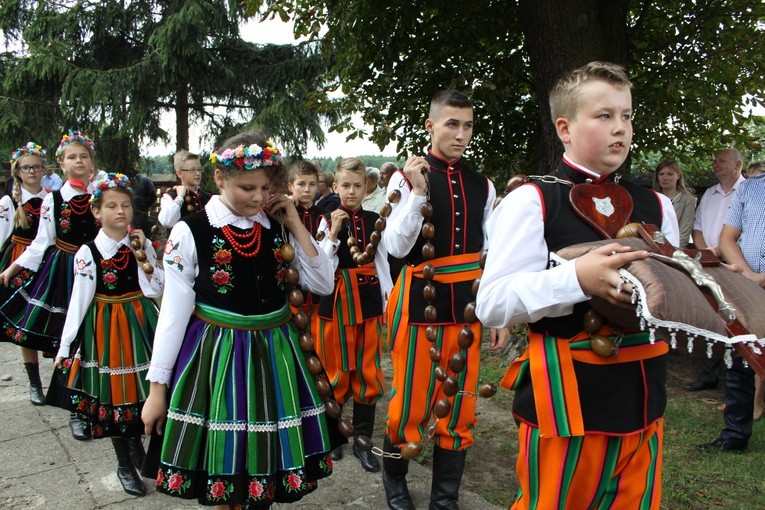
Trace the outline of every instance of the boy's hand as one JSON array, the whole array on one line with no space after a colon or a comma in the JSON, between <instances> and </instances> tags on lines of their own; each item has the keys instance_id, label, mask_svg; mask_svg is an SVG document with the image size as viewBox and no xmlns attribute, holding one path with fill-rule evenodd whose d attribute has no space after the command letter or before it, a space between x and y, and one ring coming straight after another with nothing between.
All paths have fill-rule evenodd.
<instances>
[{"instance_id":1,"label":"boy's hand","mask_svg":"<svg viewBox=\"0 0 765 510\"><path fill-rule=\"evenodd\" d=\"M331 225L329 239L334 242L337 238L342 228L344 222L349 219L349 215L344 211L340 209L335 209L330 215Z\"/></svg>"},{"instance_id":2,"label":"boy's hand","mask_svg":"<svg viewBox=\"0 0 765 510\"><path fill-rule=\"evenodd\" d=\"M404 174L412 187L412 191L418 195L425 196L427 191L427 174L430 170L430 165L424 157L418 156L410 156L405 163L403 170Z\"/></svg>"},{"instance_id":3,"label":"boy's hand","mask_svg":"<svg viewBox=\"0 0 765 510\"><path fill-rule=\"evenodd\" d=\"M646 250L634 251L629 247L614 242L596 249L578 258L575 263L577 277L582 290L588 295L600 297L613 304L629 303L634 289L632 284L623 281L618 272L619 268L633 261L648 258L649 254Z\"/></svg>"},{"instance_id":4,"label":"boy's hand","mask_svg":"<svg viewBox=\"0 0 765 510\"><path fill-rule=\"evenodd\" d=\"M187 193L187 189L185 186L181 185L175 185L174 188L177 194L177 196L183 199Z\"/></svg>"}]
</instances>

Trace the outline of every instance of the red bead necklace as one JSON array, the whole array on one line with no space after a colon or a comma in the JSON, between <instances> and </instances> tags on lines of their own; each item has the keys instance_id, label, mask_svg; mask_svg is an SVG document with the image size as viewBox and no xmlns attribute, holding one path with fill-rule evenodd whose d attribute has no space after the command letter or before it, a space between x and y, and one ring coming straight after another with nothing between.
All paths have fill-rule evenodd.
<instances>
[{"instance_id":1,"label":"red bead necklace","mask_svg":"<svg viewBox=\"0 0 765 510\"><path fill-rule=\"evenodd\" d=\"M229 225L222 227L222 231L226 239L236 254L246 258L253 258L259 253L262 238L261 233L261 227L260 223L255 222L252 228L247 232L241 234L233 231Z\"/></svg>"},{"instance_id":2,"label":"red bead necklace","mask_svg":"<svg viewBox=\"0 0 765 510\"><path fill-rule=\"evenodd\" d=\"M79 195L70 199L67 203L72 212L77 215L80 216L84 214L90 210L90 196L88 193L83 195Z\"/></svg>"},{"instance_id":3,"label":"red bead necklace","mask_svg":"<svg viewBox=\"0 0 765 510\"><path fill-rule=\"evenodd\" d=\"M129 257L132 251L128 247L123 245L115 254L111 259L111 264L113 268L119 271L126 269L129 262Z\"/></svg>"},{"instance_id":4,"label":"red bead necklace","mask_svg":"<svg viewBox=\"0 0 765 510\"><path fill-rule=\"evenodd\" d=\"M29 201L28 201L23 205L24 211L28 214L30 214L35 217L39 217L40 215L41 205L37 207L33 207Z\"/></svg>"}]
</instances>

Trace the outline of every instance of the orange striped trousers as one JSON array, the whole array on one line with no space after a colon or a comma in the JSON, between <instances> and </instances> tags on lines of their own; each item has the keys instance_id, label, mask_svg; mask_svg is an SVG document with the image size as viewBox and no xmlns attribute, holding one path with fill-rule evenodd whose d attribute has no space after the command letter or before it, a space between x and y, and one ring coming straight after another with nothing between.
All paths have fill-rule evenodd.
<instances>
[{"instance_id":1,"label":"orange striped trousers","mask_svg":"<svg viewBox=\"0 0 765 510\"><path fill-rule=\"evenodd\" d=\"M547 510L551 509L572 510L595 509L624 510L656 510L660 509L662 471L663 419L659 419L644 430L634 434L619 436L609 436L601 434L588 434L572 437L540 437L539 429L524 422L519 423L519 452L516 468L520 486L517 500L510 508L514 510Z\"/></svg>"}]
</instances>

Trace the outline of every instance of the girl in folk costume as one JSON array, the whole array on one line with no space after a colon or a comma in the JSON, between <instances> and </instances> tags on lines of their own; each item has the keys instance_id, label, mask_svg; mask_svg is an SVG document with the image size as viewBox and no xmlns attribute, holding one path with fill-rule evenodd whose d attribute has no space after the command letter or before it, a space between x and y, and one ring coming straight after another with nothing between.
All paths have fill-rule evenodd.
<instances>
[{"instance_id":1,"label":"girl in folk costume","mask_svg":"<svg viewBox=\"0 0 765 510\"><path fill-rule=\"evenodd\" d=\"M103 224L95 239L84 244L77 252L74 259L74 283L68 312L55 362L57 367L67 371L67 386L51 404L76 412L88 424L94 438L111 436L118 461L117 475L126 493L141 496L146 495L146 489L136 470L140 468L145 455L141 439L144 428L140 418L140 411L149 391L149 383L145 378L149 363L158 310L151 298L158 297L162 291L165 273L156 266L156 255L151 243L139 229L128 233L133 214L130 184L126 175L109 173L105 180L95 182L91 203L92 215Z\"/></svg>"},{"instance_id":2,"label":"girl in folk costume","mask_svg":"<svg viewBox=\"0 0 765 510\"><path fill-rule=\"evenodd\" d=\"M271 185L284 172L279 151L260 136L246 133L234 136L211 154L220 195L213 196L203 210L182 220L172 229L164 254L166 285L149 373L151 388L142 416L147 430L165 435L156 483L158 491L222 508L268 508L272 502L294 502L317 487L316 480L332 473L330 434L325 409L308 370L288 304L284 277L299 269L300 286L324 295L333 292L333 267L302 224L291 199L281 194L271 196ZM288 267L294 249L294 267ZM290 231L290 246L284 227Z\"/></svg>"},{"instance_id":3,"label":"girl in folk costume","mask_svg":"<svg viewBox=\"0 0 765 510\"><path fill-rule=\"evenodd\" d=\"M0 324L8 337L14 342L24 347L51 353L57 351L71 294L73 279L72 266L75 254L81 245L95 238L98 227L90 209L88 184L95 171L95 152L93 142L85 134L70 130L62 139L56 152L57 159L68 179L61 189L47 194L41 206L40 221L36 237L19 258L0 274L0 283L8 286L16 276L22 277L36 271L35 276L22 283L0 307ZM90 437L83 425L73 414L69 423L75 439L86 440Z\"/></svg>"},{"instance_id":4,"label":"girl in folk costume","mask_svg":"<svg viewBox=\"0 0 765 510\"><path fill-rule=\"evenodd\" d=\"M41 205L46 193L42 187L41 178L45 171L45 163L46 151L34 142L29 141L25 146L19 148L11 154L11 171L14 181L12 196L3 196L0 200L0 246L4 246L0 255L0 272L14 262L35 237L39 222ZM30 399L33 405L42 405L46 402L39 373L38 355L36 350L21 347L22 358L30 383ZM28 272L11 280L10 289L13 289L28 278ZM6 297L12 290L5 292Z\"/></svg>"}]
</instances>

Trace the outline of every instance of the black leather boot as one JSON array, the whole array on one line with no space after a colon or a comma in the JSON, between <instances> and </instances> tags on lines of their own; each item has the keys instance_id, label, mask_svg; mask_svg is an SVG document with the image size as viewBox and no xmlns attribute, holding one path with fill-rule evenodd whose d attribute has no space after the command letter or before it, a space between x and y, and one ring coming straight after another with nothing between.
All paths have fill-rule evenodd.
<instances>
[{"instance_id":1,"label":"black leather boot","mask_svg":"<svg viewBox=\"0 0 765 510\"><path fill-rule=\"evenodd\" d=\"M146 456L146 452L144 448L141 436L133 436L126 439L128 445L131 461L136 470L140 471L144 463Z\"/></svg>"},{"instance_id":2,"label":"black leather boot","mask_svg":"<svg viewBox=\"0 0 765 510\"><path fill-rule=\"evenodd\" d=\"M354 436L366 436L371 440L374 428L376 405L354 402L353 409L353 416ZM379 462L375 455L370 451L365 451L358 448L354 442L353 449L353 453L359 460L364 470L368 472L380 472L380 467Z\"/></svg>"},{"instance_id":3,"label":"black leather boot","mask_svg":"<svg viewBox=\"0 0 765 510\"><path fill-rule=\"evenodd\" d=\"M402 458L396 459L384 456L382 473L383 483L385 490L388 507L392 510L416 510L408 490L406 479L409 461ZM386 453L400 453L400 450L392 445L388 437L385 436L383 444L383 451Z\"/></svg>"},{"instance_id":4,"label":"black leather boot","mask_svg":"<svg viewBox=\"0 0 765 510\"><path fill-rule=\"evenodd\" d=\"M146 495L147 490L142 480L133 465L128 444L128 439L120 437L111 438L118 462L117 476L125 492L132 495L138 496L142 496Z\"/></svg>"},{"instance_id":5,"label":"black leather boot","mask_svg":"<svg viewBox=\"0 0 765 510\"><path fill-rule=\"evenodd\" d=\"M45 393L44 395L42 384L39 373L39 364L35 362L24 363L24 365L30 384L29 392L31 404L40 406L45 404Z\"/></svg>"},{"instance_id":6,"label":"black leather boot","mask_svg":"<svg viewBox=\"0 0 765 510\"><path fill-rule=\"evenodd\" d=\"M86 423L84 422L78 417L73 413L71 413L69 423L72 434L74 439L83 441L91 439L91 435L90 430Z\"/></svg>"},{"instance_id":7,"label":"black leather boot","mask_svg":"<svg viewBox=\"0 0 765 510\"><path fill-rule=\"evenodd\" d=\"M457 504L459 497L459 490L462 476L464 471L466 455L466 450L458 451L448 450L435 446L433 456L433 464L431 494L431 498L429 510L460 510Z\"/></svg>"}]
</instances>

